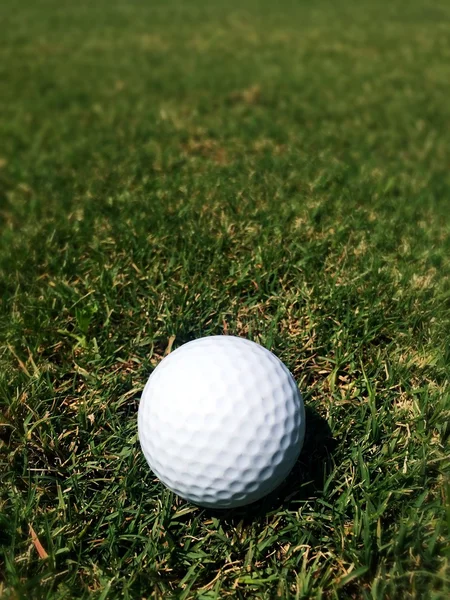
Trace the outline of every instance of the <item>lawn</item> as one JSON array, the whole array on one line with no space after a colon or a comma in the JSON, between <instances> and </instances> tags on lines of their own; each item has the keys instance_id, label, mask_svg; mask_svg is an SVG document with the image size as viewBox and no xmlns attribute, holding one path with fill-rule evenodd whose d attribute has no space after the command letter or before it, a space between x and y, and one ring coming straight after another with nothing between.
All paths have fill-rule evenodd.
<instances>
[{"instance_id":1,"label":"lawn","mask_svg":"<svg viewBox=\"0 0 450 600\"><path fill-rule=\"evenodd\" d=\"M221 598L446 599L450 594L450 3L419 1L194 0L76 0L2 0L0 12L0 596L7 598L168 598L209 600ZM146 378L166 353L194 337L229 333L255 340L277 354L294 374L307 405L307 436L303 452L290 478L275 494L247 508L217 512L192 506L165 490L148 469L137 441L137 407Z\"/></svg>"}]
</instances>

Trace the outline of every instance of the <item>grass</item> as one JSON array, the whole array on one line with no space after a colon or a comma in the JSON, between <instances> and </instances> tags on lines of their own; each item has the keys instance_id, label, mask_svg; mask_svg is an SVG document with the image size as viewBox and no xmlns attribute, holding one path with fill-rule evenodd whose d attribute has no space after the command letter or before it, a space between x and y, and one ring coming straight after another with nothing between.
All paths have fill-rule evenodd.
<instances>
[{"instance_id":1,"label":"grass","mask_svg":"<svg viewBox=\"0 0 450 600\"><path fill-rule=\"evenodd\" d=\"M0 461L0 595L6 598L356 598L448 598L450 593L449 369L450 359L450 139L450 8L447 2L347 2L191 1L42 2L1 2L0 79L0 340ZM226 333L248 337L274 350L294 373L309 409L306 446L290 479L275 495L248 508L218 514L189 505L162 488L146 466L137 443L136 410L145 379L167 350L196 336Z\"/></svg>"}]
</instances>

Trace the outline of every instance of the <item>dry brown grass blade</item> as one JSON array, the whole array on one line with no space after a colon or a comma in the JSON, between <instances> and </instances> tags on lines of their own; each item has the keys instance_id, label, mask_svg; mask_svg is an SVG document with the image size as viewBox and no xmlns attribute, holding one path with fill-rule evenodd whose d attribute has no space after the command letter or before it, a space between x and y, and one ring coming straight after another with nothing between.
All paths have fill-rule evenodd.
<instances>
[{"instance_id":1,"label":"dry brown grass blade","mask_svg":"<svg viewBox=\"0 0 450 600\"><path fill-rule=\"evenodd\" d=\"M163 355L166 356L171 352L173 344L176 338L175 334L169 337L168 344Z\"/></svg>"},{"instance_id":2,"label":"dry brown grass blade","mask_svg":"<svg viewBox=\"0 0 450 600\"><path fill-rule=\"evenodd\" d=\"M48 554L42 545L35 531L31 525L29 525L29 529L31 537L32 542L36 549L41 559L46 559L48 558Z\"/></svg>"},{"instance_id":3,"label":"dry brown grass blade","mask_svg":"<svg viewBox=\"0 0 450 600\"><path fill-rule=\"evenodd\" d=\"M31 377L31 376L27 368L23 362L18 356L10 344L8 344L8 348L17 361L22 371L29 377Z\"/></svg>"}]
</instances>

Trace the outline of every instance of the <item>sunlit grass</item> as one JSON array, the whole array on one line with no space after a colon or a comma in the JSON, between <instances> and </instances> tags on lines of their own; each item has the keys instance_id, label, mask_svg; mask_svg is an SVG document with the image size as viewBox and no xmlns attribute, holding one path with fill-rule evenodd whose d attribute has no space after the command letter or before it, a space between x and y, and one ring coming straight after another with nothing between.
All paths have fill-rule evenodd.
<instances>
[{"instance_id":1,"label":"sunlit grass","mask_svg":"<svg viewBox=\"0 0 450 600\"><path fill-rule=\"evenodd\" d=\"M445 3L401 2L349 2L340 7L330 2L180 2L20 2L4 1L0 7L0 257L1 313L0 523L1 593L12 598L402 598L445 599L449 594L449 353L450 105L450 9ZM216 514L187 504L166 491L150 473L137 443L136 410L145 379L167 351L196 336L224 333L245 336L270 348L291 368L309 409L306 446L292 475L275 495L246 509Z\"/></svg>"}]
</instances>

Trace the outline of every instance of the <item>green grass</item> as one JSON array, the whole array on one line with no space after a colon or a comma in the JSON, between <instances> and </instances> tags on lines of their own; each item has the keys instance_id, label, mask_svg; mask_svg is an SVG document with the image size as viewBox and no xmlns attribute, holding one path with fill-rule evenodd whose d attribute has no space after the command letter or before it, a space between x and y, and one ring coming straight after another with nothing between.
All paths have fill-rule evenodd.
<instances>
[{"instance_id":1,"label":"green grass","mask_svg":"<svg viewBox=\"0 0 450 600\"><path fill-rule=\"evenodd\" d=\"M449 364L450 360L450 5L442 0L334 2L227 0L108 1L4 0L0 6L0 332L0 594L7 598L289 598L444 599L450 596ZM136 410L145 379L167 350L195 337L225 333L248 337L272 349L293 371L309 409L306 446L290 479L275 495L248 508L218 514L191 506L164 490L146 466L137 443ZM31 526L49 557L40 558L30 533Z\"/></svg>"}]
</instances>

